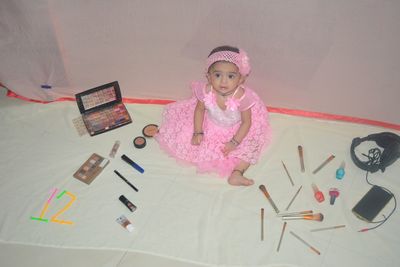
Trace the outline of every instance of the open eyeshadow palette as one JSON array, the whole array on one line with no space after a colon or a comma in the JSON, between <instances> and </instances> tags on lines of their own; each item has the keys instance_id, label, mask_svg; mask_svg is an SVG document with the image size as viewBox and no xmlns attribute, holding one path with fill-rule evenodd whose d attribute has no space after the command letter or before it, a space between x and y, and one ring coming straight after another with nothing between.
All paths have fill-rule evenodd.
<instances>
[{"instance_id":1,"label":"open eyeshadow palette","mask_svg":"<svg viewBox=\"0 0 400 267\"><path fill-rule=\"evenodd\" d=\"M74 174L73 177L87 184L90 184L101 172L107 165L109 162L109 160L95 153L94 152Z\"/></svg>"},{"instance_id":2,"label":"open eyeshadow palette","mask_svg":"<svg viewBox=\"0 0 400 267\"><path fill-rule=\"evenodd\" d=\"M88 131L91 136L105 132L130 123L132 122L131 118L125 106L122 102L121 91L118 82L115 81L110 83L84 91L75 95L78 106L83 120Z\"/></svg>"}]
</instances>

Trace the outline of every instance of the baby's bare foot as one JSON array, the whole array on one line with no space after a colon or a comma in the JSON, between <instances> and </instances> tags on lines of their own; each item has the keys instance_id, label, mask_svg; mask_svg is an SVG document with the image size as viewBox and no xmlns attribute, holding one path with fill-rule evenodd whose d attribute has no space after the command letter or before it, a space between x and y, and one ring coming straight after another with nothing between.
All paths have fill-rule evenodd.
<instances>
[{"instance_id":1,"label":"baby's bare foot","mask_svg":"<svg viewBox=\"0 0 400 267\"><path fill-rule=\"evenodd\" d=\"M254 180L250 179L247 178L243 176L242 172L238 170L234 170L231 175L228 179L228 183L231 185L240 186L249 186L254 184Z\"/></svg>"}]
</instances>

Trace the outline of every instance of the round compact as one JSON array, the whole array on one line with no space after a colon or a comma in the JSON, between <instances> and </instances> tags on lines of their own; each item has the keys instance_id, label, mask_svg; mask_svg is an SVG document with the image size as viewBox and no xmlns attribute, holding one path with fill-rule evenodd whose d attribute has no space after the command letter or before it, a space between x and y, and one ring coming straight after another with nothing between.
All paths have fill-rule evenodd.
<instances>
[{"instance_id":1,"label":"round compact","mask_svg":"<svg viewBox=\"0 0 400 267\"><path fill-rule=\"evenodd\" d=\"M143 129L142 132L145 137L154 137L155 135L158 131L158 125L154 124L150 124L146 125Z\"/></svg>"},{"instance_id":2,"label":"round compact","mask_svg":"<svg viewBox=\"0 0 400 267\"><path fill-rule=\"evenodd\" d=\"M133 143L135 147L140 149L145 147L146 145L146 140L143 136L139 136L135 138L134 137Z\"/></svg>"}]
</instances>

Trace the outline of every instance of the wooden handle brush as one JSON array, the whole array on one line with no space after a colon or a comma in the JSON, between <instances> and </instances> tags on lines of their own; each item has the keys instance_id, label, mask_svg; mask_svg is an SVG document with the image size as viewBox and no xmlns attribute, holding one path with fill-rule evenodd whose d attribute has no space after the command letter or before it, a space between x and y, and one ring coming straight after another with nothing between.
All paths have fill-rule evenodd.
<instances>
[{"instance_id":1,"label":"wooden handle brush","mask_svg":"<svg viewBox=\"0 0 400 267\"><path fill-rule=\"evenodd\" d=\"M298 216L282 217L283 220L296 220L300 219L307 220L319 221L323 221L324 215L320 213L318 213L309 215Z\"/></svg>"},{"instance_id":2,"label":"wooden handle brush","mask_svg":"<svg viewBox=\"0 0 400 267\"><path fill-rule=\"evenodd\" d=\"M308 215L312 215L313 213L313 211L311 210L307 210L303 211L299 211L295 212L283 213L277 214L278 217L285 217L294 216L298 216L303 215L301 216Z\"/></svg>"},{"instance_id":3,"label":"wooden handle brush","mask_svg":"<svg viewBox=\"0 0 400 267\"><path fill-rule=\"evenodd\" d=\"M260 185L259 188L263 193L268 200L271 205L277 214L279 214L279 210L273 201L266 188L264 185Z\"/></svg>"}]
</instances>

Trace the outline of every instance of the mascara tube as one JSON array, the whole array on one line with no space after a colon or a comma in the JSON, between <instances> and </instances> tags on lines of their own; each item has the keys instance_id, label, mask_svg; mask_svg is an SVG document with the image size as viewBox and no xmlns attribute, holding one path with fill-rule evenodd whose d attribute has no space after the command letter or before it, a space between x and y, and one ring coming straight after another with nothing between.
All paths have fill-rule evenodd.
<instances>
[{"instance_id":1,"label":"mascara tube","mask_svg":"<svg viewBox=\"0 0 400 267\"><path fill-rule=\"evenodd\" d=\"M124 153L121 157L125 162L129 164L134 168L141 173L144 173L144 169L141 167L136 163L125 155Z\"/></svg>"},{"instance_id":2,"label":"mascara tube","mask_svg":"<svg viewBox=\"0 0 400 267\"><path fill-rule=\"evenodd\" d=\"M120 201L132 212L134 212L135 211L137 207L131 202L123 195L122 194L119 198Z\"/></svg>"}]
</instances>

